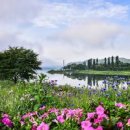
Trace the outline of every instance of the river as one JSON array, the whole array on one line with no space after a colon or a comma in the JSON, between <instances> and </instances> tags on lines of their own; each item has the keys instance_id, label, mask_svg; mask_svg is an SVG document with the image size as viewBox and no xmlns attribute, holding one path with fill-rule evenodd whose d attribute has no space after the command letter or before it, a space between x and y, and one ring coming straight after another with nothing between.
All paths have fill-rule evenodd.
<instances>
[{"instance_id":1,"label":"river","mask_svg":"<svg viewBox=\"0 0 130 130\"><path fill-rule=\"evenodd\" d=\"M43 73L47 75L47 79L50 81L54 80L57 81L57 85L69 85L75 87L87 87L91 86L91 88L95 88L100 87L100 88L104 87L104 81L109 80L107 79L111 79L113 83L117 81L118 79L118 81L124 79L122 80L127 82L129 79L129 77L125 76L110 76L104 75L106 76L92 75L78 75L66 74L68 75L60 74L51 74L46 71L42 71L45 72Z\"/></svg>"}]
</instances>

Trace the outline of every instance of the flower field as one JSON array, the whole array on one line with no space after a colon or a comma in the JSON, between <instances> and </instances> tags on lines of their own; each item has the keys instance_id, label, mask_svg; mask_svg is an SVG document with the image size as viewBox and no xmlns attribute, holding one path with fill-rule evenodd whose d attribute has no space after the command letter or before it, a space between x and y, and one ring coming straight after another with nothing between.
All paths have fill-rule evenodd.
<instances>
[{"instance_id":1,"label":"flower field","mask_svg":"<svg viewBox=\"0 0 130 130\"><path fill-rule=\"evenodd\" d=\"M39 82L31 83L20 83L14 84L10 82L6 81L0 82L0 130L60 130L129 130L130 128L130 86L130 82L122 78L118 78L114 79L108 79L103 81L102 88L92 89L91 86L87 87L74 88L67 85L63 86L56 86L56 81L45 82L43 83Z\"/></svg>"},{"instance_id":2,"label":"flower field","mask_svg":"<svg viewBox=\"0 0 130 130\"><path fill-rule=\"evenodd\" d=\"M25 129L38 130L50 130L48 129L57 130L79 130L77 129L84 130L103 130L103 129L107 130L118 129L116 130L130 129L130 120L129 116L130 111L129 106L125 105L121 103L116 103L114 107L113 105L113 112L110 112L110 110L104 108L103 103L102 103L97 107L96 107L95 111L86 113L83 111L84 110L79 108L75 109L68 109L66 108L62 109L52 108L48 109L44 106L38 109L37 111L33 112L25 113L27 114L20 116L22 117L17 117L21 120L15 120L15 116L12 120L11 118L8 114L4 113L2 114L1 119L1 129L20 129L27 130Z\"/></svg>"}]
</instances>

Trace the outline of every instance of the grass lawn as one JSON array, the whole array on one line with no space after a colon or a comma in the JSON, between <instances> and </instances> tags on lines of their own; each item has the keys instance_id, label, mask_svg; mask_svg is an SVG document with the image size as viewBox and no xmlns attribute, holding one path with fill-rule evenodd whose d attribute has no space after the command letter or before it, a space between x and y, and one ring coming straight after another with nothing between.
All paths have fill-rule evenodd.
<instances>
[{"instance_id":1,"label":"grass lawn","mask_svg":"<svg viewBox=\"0 0 130 130\"><path fill-rule=\"evenodd\" d=\"M94 75L117 75L130 76L130 71L103 71L89 70L75 70L77 71L74 71L74 73L79 74Z\"/></svg>"}]
</instances>

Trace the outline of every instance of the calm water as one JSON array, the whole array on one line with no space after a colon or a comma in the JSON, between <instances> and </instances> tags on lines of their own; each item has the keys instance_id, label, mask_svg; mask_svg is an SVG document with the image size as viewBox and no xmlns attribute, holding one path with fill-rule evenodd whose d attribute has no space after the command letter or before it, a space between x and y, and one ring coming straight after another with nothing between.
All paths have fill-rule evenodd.
<instances>
[{"instance_id":1,"label":"calm water","mask_svg":"<svg viewBox=\"0 0 130 130\"><path fill-rule=\"evenodd\" d=\"M65 84L70 85L76 87L81 87L86 86L84 87L98 88L96 87L103 88L104 86L104 80L107 80L108 78L113 80L113 83L116 79L123 78L124 81L128 81L129 79L129 77L115 76L102 76L86 75L78 75L66 74L68 75L60 74L50 74L44 71L44 72L47 76L48 80L57 80L57 85L67 85ZM124 82L123 85L125 85Z\"/></svg>"}]
</instances>

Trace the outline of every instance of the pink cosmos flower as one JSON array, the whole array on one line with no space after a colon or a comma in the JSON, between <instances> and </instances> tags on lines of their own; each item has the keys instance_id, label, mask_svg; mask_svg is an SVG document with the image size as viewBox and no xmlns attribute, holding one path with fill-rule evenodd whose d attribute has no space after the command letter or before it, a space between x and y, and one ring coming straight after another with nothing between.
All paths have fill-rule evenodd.
<instances>
[{"instance_id":1,"label":"pink cosmos flower","mask_svg":"<svg viewBox=\"0 0 130 130\"><path fill-rule=\"evenodd\" d=\"M84 130L88 130L86 129L90 130L87 128L91 127L92 123L89 121L82 121L81 124L81 128Z\"/></svg>"},{"instance_id":2,"label":"pink cosmos flower","mask_svg":"<svg viewBox=\"0 0 130 130\"><path fill-rule=\"evenodd\" d=\"M94 119L94 122L95 124L103 122L103 119L105 118L99 117L96 119Z\"/></svg>"},{"instance_id":3,"label":"pink cosmos flower","mask_svg":"<svg viewBox=\"0 0 130 130\"><path fill-rule=\"evenodd\" d=\"M96 112L99 116L100 115L104 114L105 109L100 105L96 108Z\"/></svg>"},{"instance_id":4,"label":"pink cosmos flower","mask_svg":"<svg viewBox=\"0 0 130 130\"><path fill-rule=\"evenodd\" d=\"M128 119L127 125L130 126L130 119Z\"/></svg>"},{"instance_id":5,"label":"pink cosmos flower","mask_svg":"<svg viewBox=\"0 0 130 130\"><path fill-rule=\"evenodd\" d=\"M94 123L100 123L105 119L103 118L107 119L107 116L104 114L100 115L98 115L98 116L95 120L94 118Z\"/></svg>"},{"instance_id":6,"label":"pink cosmos flower","mask_svg":"<svg viewBox=\"0 0 130 130\"><path fill-rule=\"evenodd\" d=\"M125 105L121 103L115 103L115 106L119 108L126 108L126 105Z\"/></svg>"},{"instance_id":7,"label":"pink cosmos flower","mask_svg":"<svg viewBox=\"0 0 130 130\"><path fill-rule=\"evenodd\" d=\"M37 130L49 130L49 127L47 123L46 125L43 121L37 128Z\"/></svg>"},{"instance_id":8,"label":"pink cosmos flower","mask_svg":"<svg viewBox=\"0 0 130 130\"><path fill-rule=\"evenodd\" d=\"M8 117L4 117L4 119L3 117L1 122L8 127L11 127L9 128L13 127L13 123Z\"/></svg>"},{"instance_id":9,"label":"pink cosmos flower","mask_svg":"<svg viewBox=\"0 0 130 130\"><path fill-rule=\"evenodd\" d=\"M61 123L64 123L65 121L65 120L62 115L58 116L57 117L57 121Z\"/></svg>"},{"instance_id":10,"label":"pink cosmos flower","mask_svg":"<svg viewBox=\"0 0 130 130\"><path fill-rule=\"evenodd\" d=\"M20 122L20 123L22 127L25 123L23 119L21 119Z\"/></svg>"},{"instance_id":11,"label":"pink cosmos flower","mask_svg":"<svg viewBox=\"0 0 130 130\"><path fill-rule=\"evenodd\" d=\"M92 113L87 113L87 118L90 119L94 118L94 115L97 113L94 112L90 112Z\"/></svg>"},{"instance_id":12,"label":"pink cosmos flower","mask_svg":"<svg viewBox=\"0 0 130 130\"><path fill-rule=\"evenodd\" d=\"M23 120L27 118L30 118L32 116L36 116L37 114L37 112L30 112L28 113L27 113L24 115L22 117Z\"/></svg>"},{"instance_id":13,"label":"pink cosmos flower","mask_svg":"<svg viewBox=\"0 0 130 130\"><path fill-rule=\"evenodd\" d=\"M72 118L76 116L78 112L76 111L78 110L73 109L69 109L66 115L67 120L68 118Z\"/></svg>"},{"instance_id":14,"label":"pink cosmos flower","mask_svg":"<svg viewBox=\"0 0 130 130\"><path fill-rule=\"evenodd\" d=\"M37 124L37 122L36 122L34 117L30 117L29 121L33 124Z\"/></svg>"},{"instance_id":15,"label":"pink cosmos flower","mask_svg":"<svg viewBox=\"0 0 130 130\"><path fill-rule=\"evenodd\" d=\"M80 119L83 115L83 109L77 109L77 112L76 110L77 113L75 114L77 114Z\"/></svg>"},{"instance_id":16,"label":"pink cosmos flower","mask_svg":"<svg viewBox=\"0 0 130 130\"><path fill-rule=\"evenodd\" d=\"M45 106L41 107L40 106L39 110L43 110L47 107Z\"/></svg>"},{"instance_id":17,"label":"pink cosmos flower","mask_svg":"<svg viewBox=\"0 0 130 130\"><path fill-rule=\"evenodd\" d=\"M9 118L9 115L7 114L3 114L2 117L5 118Z\"/></svg>"},{"instance_id":18,"label":"pink cosmos flower","mask_svg":"<svg viewBox=\"0 0 130 130\"><path fill-rule=\"evenodd\" d=\"M118 128L122 128L123 127L123 123L122 122L118 122L117 125Z\"/></svg>"},{"instance_id":19,"label":"pink cosmos flower","mask_svg":"<svg viewBox=\"0 0 130 130\"><path fill-rule=\"evenodd\" d=\"M43 119L44 119L48 117L49 115L47 112L45 113L38 118Z\"/></svg>"},{"instance_id":20,"label":"pink cosmos flower","mask_svg":"<svg viewBox=\"0 0 130 130\"><path fill-rule=\"evenodd\" d=\"M59 111L59 109L53 108L52 108L47 111L50 113L55 113L56 117L58 115Z\"/></svg>"},{"instance_id":21,"label":"pink cosmos flower","mask_svg":"<svg viewBox=\"0 0 130 130\"><path fill-rule=\"evenodd\" d=\"M88 127L86 128L82 130L96 130L92 127Z\"/></svg>"},{"instance_id":22,"label":"pink cosmos flower","mask_svg":"<svg viewBox=\"0 0 130 130\"><path fill-rule=\"evenodd\" d=\"M37 130L37 125L35 124L33 124L31 130Z\"/></svg>"},{"instance_id":23,"label":"pink cosmos flower","mask_svg":"<svg viewBox=\"0 0 130 130\"><path fill-rule=\"evenodd\" d=\"M80 120L83 115L83 109L77 108L79 109L68 109L66 108L62 110L61 113L62 116L65 117L66 120L72 118L76 120L78 124L79 122L80 124Z\"/></svg>"},{"instance_id":24,"label":"pink cosmos flower","mask_svg":"<svg viewBox=\"0 0 130 130\"><path fill-rule=\"evenodd\" d=\"M103 130L103 127L102 126L98 126L95 130Z\"/></svg>"},{"instance_id":25,"label":"pink cosmos flower","mask_svg":"<svg viewBox=\"0 0 130 130\"><path fill-rule=\"evenodd\" d=\"M66 115L68 113L68 109L66 108L61 111L62 115Z\"/></svg>"}]
</instances>

